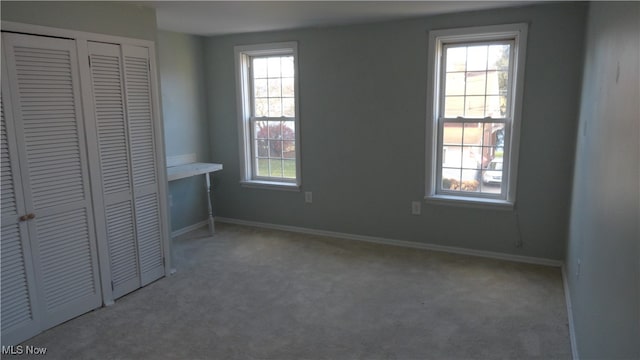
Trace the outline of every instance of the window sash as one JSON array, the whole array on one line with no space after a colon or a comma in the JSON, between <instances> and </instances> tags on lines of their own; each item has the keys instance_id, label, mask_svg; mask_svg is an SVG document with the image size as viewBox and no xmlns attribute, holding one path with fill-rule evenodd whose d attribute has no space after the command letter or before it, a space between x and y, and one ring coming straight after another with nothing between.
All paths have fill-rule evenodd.
<instances>
[{"instance_id":1,"label":"window sash","mask_svg":"<svg viewBox=\"0 0 640 360\"><path fill-rule=\"evenodd\" d=\"M249 120L251 144L250 143L251 158L252 180L272 181L292 183L296 183L297 179L297 174L295 178L272 176L258 176L258 159L264 159L264 157L258 157L258 149L256 148L257 136L255 132L256 122L262 121L273 122L292 122L295 127L296 121L296 117L256 117L252 116ZM289 141L293 141L295 145L295 158L291 159L282 157L278 158L267 157L269 166L269 173L271 173L271 159L292 160L296 163L296 171L298 165L297 160L299 152L297 137L295 135L293 140L286 140ZM296 134L299 129L295 128ZM283 169L283 176L284 174L284 167Z\"/></svg>"},{"instance_id":2,"label":"window sash","mask_svg":"<svg viewBox=\"0 0 640 360\"><path fill-rule=\"evenodd\" d=\"M511 138L512 118L501 118L495 119L490 117L482 118L465 118L461 117L455 118L446 118L442 117L438 119L438 129L437 150L436 154L437 158L435 193L438 195L449 195L463 197L469 197L490 199L505 200L507 197L507 186L509 182L509 176L510 152ZM460 124L463 126L470 123L478 123L487 124L500 123L504 124L504 146L503 158L502 179L500 187L500 193L497 194L467 191L444 189L442 187L443 153L444 143L444 124ZM481 175L480 181L482 182L482 173L486 170L482 166L478 170ZM461 143L459 147L465 147ZM461 165L460 170L465 168Z\"/></svg>"},{"instance_id":3,"label":"window sash","mask_svg":"<svg viewBox=\"0 0 640 360\"><path fill-rule=\"evenodd\" d=\"M439 90L438 109L438 114L440 117L444 117L445 111L445 89L446 81L447 49L451 48L484 45L510 45L508 73L507 95L506 95L508 103L507 112L504 118L512 118L513 105L511 101L514 101L513 92L514 91L513 86L515 82L514 75L514 67L516 48L515 40L496 40L494 41L472 41L450 42L442 44L440 49L442 61L440 62L438 92ZM466 96L466 82L465 84L465 98ZM481 117L477 117L476 119L481 119ZM485 97L487 96L485 92Z\"/></svg>"}]
</instances>

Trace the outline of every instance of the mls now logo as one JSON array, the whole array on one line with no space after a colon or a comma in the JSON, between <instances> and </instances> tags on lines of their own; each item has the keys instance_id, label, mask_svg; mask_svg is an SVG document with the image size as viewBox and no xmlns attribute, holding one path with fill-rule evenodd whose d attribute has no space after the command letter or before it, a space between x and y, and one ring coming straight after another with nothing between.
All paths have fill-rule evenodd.
<instances>
[{"instance_id":1,"label":"mls now logo","mask_svg":"<svg viewBox=\"0 0 640 360\"><path fill-rule=\"evenodd\" d=\"M47 351L47 347L37 347L29 345L23 346L24 345L6 346L3 345L1 351L1 355L24 355L22 354L31 355L45 355Z\"/></svg>"}]
</instances>

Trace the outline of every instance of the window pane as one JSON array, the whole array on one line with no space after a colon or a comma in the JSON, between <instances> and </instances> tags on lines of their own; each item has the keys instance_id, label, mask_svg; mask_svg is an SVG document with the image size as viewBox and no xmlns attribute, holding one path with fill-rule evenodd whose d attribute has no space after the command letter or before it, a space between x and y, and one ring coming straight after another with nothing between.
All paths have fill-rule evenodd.
<instances>
[{"instance_id":1,"label":"window pane","mask_svg":"<svg viewBox=\"0 0 640 360\"><path fill-rule=\"evenodd\" d=\"M461 168L462 162L462 147L458 146L443 146L442 153L442 163L444 167L455 168Z\"/></svg>"},{"instance_id":2,"label":"window pane","mask_svg":"<svg viewBox=\"0 0 640 360\"><path fill-rule=\"evenodd\" d=\"M270 98L269 101L269 107L268 116L271 117L281 117L282 115L282 103L281 98Z\"/></svg>"},{"instance_id":3,"label":"window pane","mask_svg":"<svg viewBox=\"0 0 640 360\"><path fill-rule=\"evenodd\" d=\"M282 160L278 159L269 159L270 168L271 172L270 171L270 176L277 177L281 177L283 176L282 165Z\"/></svg>"},{"instance_id":4,"label":"window pane","mask_svg":"<svg viewBox=\"0 0 640 360\"><path fill-rule=\"evenodd\" d=\"M280 67L280 57L272 57L268 58L268 77L271 78L277 78L281 76Z\"/></svg>"},{"instance_id":5,"label":"window pane","mask_svg":"<svg viewBox=\"0 0 640 360\"><path fill-rule=\"evenodd\" d=\"M484 95L486 90L486 72L466 72L466 95Z\"/></svg>"},{"instance_id":6,"label":"window pane","mask_svg":"<svg viewBox=\"0 0 640 360\"><path fill-rule=\"evenodd\" d=\"M461 169L442 168L442 189L447 190L459 190L460 181L461 175Z\"/></svg>"},{"instance_id":7,"label":"window pane","mask_svg":"<svg viewBox=\"0 0 640 360\"><path fill-rule=\"evenodd\" d=\"M269 140L269 157L272 158L282 158L282 141L278 140Z\"/></svg>"},{"instance_id":8,"label":"window pane","mask_svg":"<svg viewBox=\"0 0 640 360\"><path fill-rule=\"evenodd\" d=\"M462 145L462 124L458 123L444 123L444 133L443 144L448 145Z\"/></svg>"},{"instance_id":9,"label":"window pane","mask_svg":"<svg viewBox=\"0 0 640 360\"><path fill-rule=\"evenodd\" d=\"M257 162L257 175L260 176L269 176L269 159L258 159Z\"/></svg>"},{"instance_id":10,"label":"window pane","mask_svg":"<svg viewBox=\"0 0 640 360\"><path fill-rule=\"evenodd\" d=\"M278 140L282 139L281 132L281 122L277 121L271 121L269 122L268 133L268 138L270 139L274 139Z\"/></svg>"},{"instance_id":11,"label":"window pane","mask_svg":"<svg viewBox=\"0 0 640 360\"><path fill-rule=\"evenodd\" d=\"M285 77L293 77L294 75L294 60L293 56L286 56L281 58L281 66L282 76Z\"/></svg>"},{"instance_id":12,"label":"window pane","mask_svg":"<svg viewBox=\"0 0 640 360\"><path fill-rule=\"evenodd\" d=\"M270 98L279 97L281 97L281 80L279 79L269 79L268 82L268 93Z\"/></svg>"},{"instance_id":13,"label":"window pane","mask_svg":"<svg viewBox=\"0 0 640 360\"><path fill-rule=\"evenodd\" d=\"M479 191L479 182L478 180L480 172L479 170L462 170L462 180L460 188L461 191L471 192L475 192Z\"/></svg>"},{"instance_id":14,"label":"window pane","mask_svg":"<svg viewBox=\"0 0 640 360\"><path fill-rule=\"evenodd\" d=\"M446 58L446 72L459 71L466 71L466 47L453 47L447 49Z\"/></svg>"},{"instance_id":15,"label":"window pane","mask_svg":"<svg viewBox=\"0 0 640 360\"><path fill-rule=\"evenodd\" d=\"M508 72L502 71L489 71L487 74L487 95L507 95Z\"/></svg>"},{"instance_id":16,"label":"window pane","mask_svg":"<svg viewBox=\"0 0 640 360\"><path fill-rule=\"evenodd\" d=\"M445 91L445 95L465 95L465 73L447 73L446 76Z\"/></svg>"},{"instance_id":17,"label":"window pane","mask_svg":"<svg viewBox=\"0 0 640 360\"><path fill-rule=\"evenodd\" d=\"M486 111L485 116L495 118L504 118L507 114L507 96L486 96Z\"/></svg>"},{"instance_id":18,"label":"window pane","mask_svg":"<svg viewBox=\"0 0 640 360\"><path fill-rule=\"evenodd\" d=\"M487 56L488 46L484 45L479 46L469 46L467 49L467 71L487 70Z\"/></svg>"},{"instance_id":19,"label":"window pane","mask_svg":"<svg viewBox=\"0 0 640 360\"><path fill-rule=\"evenodd\" d=\"M295 140L295 122L291 121L283 121L282 124L282 131L283 139L288 140Z\"/></svg>"},{"instance_id":20,"label":"window pane","mask_svg":"<svg viewBox=\"0 0 640 360\"><path fill-rule=\"evenodd\" d=\"M481 169L482 165L482 147L471 147L465 146L463 149L463 154L462 167L466 169Z\"/></svg>"},{"instance_id":21,"label":"window pane","mask_svg":"<svg viewBox=\"0 0 640 360\"><path fill-rule=\"evenodd\" d=\"M464 98L466 97L460 96L446 96L445 99L445 107L444 116L448 118L455 118L459 116L464 116Z\"/></svg>"},{"instance_id":22,"label":"window pane","mask_svg":"<svg viewBox=\"0 0 640 360\"><path fill-rule=\"evenodd\" d=\"M484 117L484 100L485 100L484 96L466 96L465 99L465 117L477 117L481 118Z\"/></svg>"},{"instance_id":23,"label":"window pane","mask_svg":"<svg viewBox=\"0 0 640 360\"><path fill-rule=\"evenodd\" d=\"M510 44L501 44L499 45L490 45L488 52L488 69L493 70L508 70L509 60Z\"/></svg>"},{"instance_id":24,"label":"window pane","mask_svg":"<svg viewBox=\"0 0 640 360\"><path fill-rule=\"evenodd\" d=\"M296 176L296 165L294 160L283 160L283 177L288 178L295 178Z\"/></svg>"},{"instance_id":25,"label":"window pane","mask_svg":"<svg viewBox=\"0 0 640 360\"><path fill-rule=\"evenodd\" d=\"M282 96L285 97L294 97L295 92L294 85L294 78L282 78Z\"/></svg>"},{"instance_id":26,"label":"window pane","mask_svg":"<svg viewBox=\"0 0 640 360\"><path fill-rule=\"evenodd\" d=\"M489 193L500 193L501 189L500 188L502 182L503 174L503 166L502 157L496 157L488 163L482 173L482 192Z\"/></svg>"},{"instance_id":27,"label":"window pane","mask_svg":"<svg viewBox=\"0 0 640 360\"><path fill-rule=\"evenodd\" d=\"M254 58L253 61L253 74L254 78L266 78L267 76L267 59L265 58Z\"/></svg>"},{"instance_id":28,"label":"window pane","mask_svg":"<svg viewBox=\"0 0 640 360\"><path fill-rule=\"evenodd\" d=\"M262 117L267 116L268 112L268 99L266 98L255 98L254 102L255 106L254 112L254 116L258 117Z\"/></svg>"},{"instance_id":29,"label":"window pane","mask_svg":"<svg viewBox=\"0 0 640 360\"><path fill-rule=\"evenodd\" d=\"M482 145L483 133L483 123L465 123L464 126L464 145Z\"/></svg>"},{"instance_id":30,"label":"window pane","mask_svg":"<svg viewBox=\"0 0 640 360\"><path fill-rule=\"evenodd\" d=\"M267 80L265 79L255 79L254 82L254 96L259 98L262 97L267 97Z\"/></svg>"},{"instance_id":31,"label":"window pane","mask_svg":"<svg viewBox=\"0 0 640 360\"><path fill-rule=\"evenodd\" d=\"M282 103L283 113L282 115L286 117L295 117L295 99L293 98L282 98Z\"/></svg>"},{"instance_id":32,"label":"window pane","mask_svg":"<svg viewBox=\"0 0 640 360\"><path fill-rule=\"evenodd\" d=\"M260 157L268 157L268 141L266 140L257 140L256 143L257 156Z\"/></svg>"},{"instance_id":33,"label":"window pane","mask_svg":"<svg viewBox=\"0 0 640 360\"><path fill-rule=\"evenodd\" d=\"M282 147L283 157L284 158L291 159L295 159L295 141L283 141Z\"/></svg>"},{"instance_id":34,"label":"window pane","mask_svg":"<svg viewBox=\"0 0 640 360\"><path fill-rule=\"evenodd\" d=\"M495 157L502 157L503 155L505 143L504 142L504 134L505 130L504 128L504 124L500 123L486 123L484 126L484 137L483 146L493 149L491 161Z\"/></svg>"},{"instance_id":35,"label":"window pane","mask_svg":"<svg viewBox=\"0 0 640 360\"><path fill-rule=\"evenodd\" d=\"M267 121L255 121L254 135L256 139L267 139L268 137L268 130Z\"/></svg>"}]
</instances>

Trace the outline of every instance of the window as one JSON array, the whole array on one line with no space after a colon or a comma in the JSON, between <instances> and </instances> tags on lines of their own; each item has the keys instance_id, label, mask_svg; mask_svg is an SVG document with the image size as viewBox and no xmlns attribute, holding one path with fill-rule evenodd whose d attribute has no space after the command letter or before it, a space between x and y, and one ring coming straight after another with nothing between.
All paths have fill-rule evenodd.
<instances>
[{"instance_id":1,"label":"window","mask_svg":"<svg viewBox=\"0 0 640 360\"><path fill-rule=\"evenodd\" d=\"M235 47L237 68L238 102L238 110L241 151L241 182L248 186L274 187L288 189L297 189L300 185L299 126L299 118L297 68L297 44L293 42L259 45L241 46Z\"/></svg>"},{"instance_id":2,"label":"window","mask_svg":"<svg viewBox=\"0 0 640 360\"><path fill-rule=\"evenodd\" d=\"M427 201L471 203L499 206L513 206L515 199L515 191L526 36L527 24L517 24L486 27L430 31L429 48L430 69L428 82L431 95L428 100L427 173Z\"/></svg>"}]
</instances>

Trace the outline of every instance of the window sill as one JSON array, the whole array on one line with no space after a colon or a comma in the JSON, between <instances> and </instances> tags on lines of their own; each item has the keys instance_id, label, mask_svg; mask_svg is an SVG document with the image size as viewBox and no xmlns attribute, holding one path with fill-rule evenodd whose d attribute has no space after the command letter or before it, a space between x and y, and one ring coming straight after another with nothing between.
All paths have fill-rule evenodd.
<instances>
[{"instance_id":1,"label":"window sill","mask_svg":"<svg viewBox=\"0 0 640 360\"><path fill-rule=\"evenodd\" d=\"M480 198L445 195L429 195L424 198L426 203L431 203L437 205L443 205L464 207L471 208L502 210L513 210L515 205L513 201Z\"/></svg>"},{"instance_id":2,"label":"window sill","mask_svg":"<svg viewBox=\"0 0 640 360\"><path fill-rule=\"evenodd\" d=\"M288 191L294 191L299 192L301 186L295 183L281 182L271 181L249 180L245 181L241 181L240 183L242 187L253 188L266 189Z\"/></svg>"}]
</instances>

